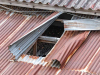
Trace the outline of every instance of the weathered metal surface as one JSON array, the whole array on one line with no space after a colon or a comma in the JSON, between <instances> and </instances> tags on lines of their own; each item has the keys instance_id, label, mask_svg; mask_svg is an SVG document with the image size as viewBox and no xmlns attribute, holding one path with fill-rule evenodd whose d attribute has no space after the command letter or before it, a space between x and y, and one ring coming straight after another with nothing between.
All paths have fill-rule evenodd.
<instances>
[{"instance_id":1,"label":"weathered metal surface","mask_svg":"<svg viewBox=\"0 0 100 75\"><path fill-rule=\"evenodd\" d=\"M18 0L16 1L23 2L24 1L29 2L40 3L44 4L48 4L52 6L53 6L57 5L61 7L61 6L65 6L67 8L72 8L72 7L76 9L78 9L82 8L86 10L90 9L93 10L100 10L99 6L100 6L99 4L100 2L99 0L88 0L90 1L86 0Z\"/></svg>"},{"instance_id":2,"label":"weathered metal surface","mask_svg":"<svg viewBox=\"0 0 100 75\"><path fill-rule=\"evenodd\" d=\"M79 19L77 20L65 20L64 23L64 27L65 31L68 30L100 30L100 23L99 19Z\"/></svg>"},{"instance_id":3,"label":"weathered metal surface","mask_svg":"<svg viewBox=\"0 0 100 75\"><path fill-rule=\"evenodd\" d=\"M80 14L77 14L73 15L74 16L70 19L72 20L76 20L79 19L77 20L82 19L97 19L98 17L99 16L89 15Z\"/></svg>"},{"instance_id":4,"label":"weathered metal surface","mask_svg":"<svg viewBox=\"0 0 100 75\"><path fill-rule=\"evenodd\" d=\"M62 75L66 74L71 75L99 75L100 73L99 65L100 59L100 31L91 31L91 32L87 38L77 51L73 54L72 55L72 56L67 63L66 61L66 66L62 69L59 70L59 69L53 67L49 67L50 65L43 61L43 58L33 57L35 56L24 55L19 58L17 62L9 62L10 60L13 56L8 49L8 47L10 44L14 44L15 41L16 43L18 39L25 38L22 36L25 36L31 32L34 28L34 24L32 28L28 28L34 23L31 21L38 21L35 24L39 22L42 22L45 18L45 22L47 20L47 16L44 17L35 15L33 17L35 18L29 17L28 24L23 25L22 23L26 20L27 16L23 16L22 14L9 13L4 11L0 12L0 13L0 32L1 30L0 39L1 39L0 42L0 75L33 75L37 74L38 75L40 74L45 75L52 75L57 74ZM58 49L59 51L63 46L69 39L75 35L79 34L79 32L73 31L67 31L69 32L64 32L66 33L62 34L66 36L62 36L56 45L57 46L53 48L57 50L57 51L53 51L54 53L50 52L47 57L52 56L53 56L55 52L57 53ZM49 60L51 57L47 60L49 61ZM50 18L49 16L48 20ZM16 27L13 26L17 25L16 26ZM67 58L63 59L66 60L66 59ZM1 34L4 33L6 34ZM81 33L83 33L82 31ZM68 54L70 54L69 52Z\"/></svg>"},{"instance_id":5,"label":"weathered metal surface","mask_svg":"<svg viewBox=\"0 0 100 75\"><path fill-rule=\"evenodd\" d=\"M30 63L34 65L40 64L44 58L45 57L40 57L28 55L24 55L24 54L16 61L27 62L25 63Z\"/></svg>"},{"instance_id":6,"label":"weathered metal surface","mask_svg":"<svg viewBox=\"0 0 100 75\"><path fill-rule=\"evenodd\" d=\"M54 37L42 36L41 35L38 39L38 42L42 42L51 43L55 44L60 38Z\"/></svg>"},{"instance_id":7,"label":"weathered metal surface","mask_svg":"<svg viewBox=\"0 0 100 75\"><path fill-rule=\"evenodd\" d=\"M0 4L10 5L15 6L26 7L30 8L43 9L49 10L60 11L65 12L78 13L83 14L98 15L99 16L100 15L100 11L97 10L100 10L99 6L100 2L99 0L88 0L90 1L86 0L25 0L28 2L24 2L26 1L24 0L25 1L21 0L16 1L18 0L11 1L13 0L9 1L11 0L0 0Z\"/></svg>"},{"instance_id":8,"label":"weathered metal surface","mask_svg":"<svg viewBox=\"0 0 100 75\"><path fill-rule=\"evenodd\" d=\"M18 75L16 74L20 75L23 74L21 75L25 75L27 72L27 71L31 70L29 69L34 65L29 63L23 62L19 61L21 62L11 62L11 65L10 63L6 70L1 74L4 75L8 75L6 74L11 75Z\"/></svg>"},{"instance_id":9,"label":"weathered metal surface","mask_svg":"<svg viewBox=\"0 0 100 75\"><path fill-rule=\"evenodd\" d=\"M42 23L44 24L39 24L41 25L37 28L36 28L23 37L19 40L11 45L10 45L9 49L14 56L15 56L15 60L19 58L22 53L23 55L23 51L24 53L26 49L27 50L28 47L32 44L33 44L33 41L35 43L39 36L42 35L45 30L54 22L61 13L56 14L58 15L54 14L56 15L52 16L53 18L52 19L50 18L47 20L45 20L47 21ZM34 27L35 27L35 26L34 25Z\"/></svg>"},{"instance_id":10,"label":"weathered metal surface","mask_svg":"<svg viewBox=\"0 0 100 75\"><path fill-rule=\"evenodd\" d=\"M48 67L47 65L44 66L40 65L36 65L35 67L30 70L27 74L28 75L55 75L58 70L57 68Z\"/></svg>"},{"instance_id":11,"label":"weathered metal surface","mask_svg":"<svg viewBox=\"0 0 100 75\"><path fill-rule=\"evenodd\" d=\"M70 33L69 36L70 36L72 37L68 38L68 34L67 32L61 37L63 38L63 39L62 39L58 42L59 43L55 45L55 46L50 53L44 60L44 61L49 62L50 66L53 67L59 68L63 68L63 67L66 62L66 61L70 59L69 56L70 58L72 54L73 55L75 52L81 45L85 40L89 34L89 32L84 32L79 34L78 32L73 33L72 36ZM59 42L65 40L65 39L67 39L67 41L61 43ZM55 49L58 48L57 45L58 47L59 45L59 49ZM65 38L64 38L63 37L67 37Z\"/></svg>"},{"instance_id":12,"label":"weathered metal surface","mask_svg":"<svg viewBox=\"0 0 100 75\"><path fill-rule=\"evenodd\" d=\"M6 69L11 63L10 61L13 56L14 58L14 55L9 51L8 47L11 43L12 44L23 37L29 33L34 29L37 29L40 25L41 27L41 24L48 22L46 21L53 17L57 14L57 12L53 13L54 14L45 12L43 13L37 13L32 16L26 16L22 14L14 13L7 12L3 11L0 11L0 40L1 38L0 43L0 73L4 72ZM19 67L17 64L16 68Z\"/></svg>"},{"instance_id":13,"label":"weathered metal surface","mask_svg":"<svg viewBox=\"0 0 100 75\"><path fill-rule=\"evenodd\" d=\"M86 40L82 45L71 58L66 64L65 69L76 70L78 70L86 72L90 72L98 75L99 74L100 74L99 60L100 58L99 59L100 55L100 31L92 31Z\"/></svg>"},{"instance_id":14,"label":"weathered metal surface","mask_svg":"<svg viewBox=\"0 0 100 75\"><path fill-rule=\"evenodd\" d=\"M61 72L57 75L95 75L95 74L84 72L71 70L61 70Z\"/></svg>"},{"instance_id":15,"label":"weathered metal surface","mask_svg":"<svg viewBox=\"0 0 100 75\"><path fill-rule=\"evenodd\" d=\"M69 60L70 61L66 62L66 66L64 68L60 69L54 68L55 67L50 67L50 63L49 65L48 63L43 61L44 58L40 57L39 58L37 57L32 56L28 55L22 55L18 60L18 62L14 62L14 63L11 62L7 68L3 73L3 75L12 74L12 75L16 74L31 75L56 75L54 74L59 75L65 75L63 74L68 75L66 74L71 75L99 75L100 73L99 64L100 50L100 46L99 41L100 43L100 37L99 39L100 35L99 36L100 32L100 31L92 31L85 41L80 47L73 55ZM69 37L67 36L68 37L62 36L61 39L63 39L62 44L66 39L67 38ZM69 38L72 37L72 32L71 31L69 35L71 36ZM73 31L74 35L77 35L78 33L77 31L76 33L74 32ZM58 45L60 43L59 41ZM84 32L79 32L82 33ZM68 41L68 39L66 40Z\"/></svg>"}]
</instances>

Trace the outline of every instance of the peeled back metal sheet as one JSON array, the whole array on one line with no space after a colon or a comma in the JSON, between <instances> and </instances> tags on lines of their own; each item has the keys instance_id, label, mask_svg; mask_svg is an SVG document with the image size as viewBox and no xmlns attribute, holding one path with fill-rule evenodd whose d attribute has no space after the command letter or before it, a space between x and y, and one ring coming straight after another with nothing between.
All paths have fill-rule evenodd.
<instances>
[{"instance_id":1,"label":"peeled back metal sheet","mask_svg":"<svg viewBox=\"0 0 100 75\"><path fill-rule=\"evenodd\" d=\"M68 30L100 30L100 20L98 19L80 19L76 20L64 20L64 27L65 31Z\"/></svg>"},{"instance_id":2,"label":"peeled back metal sheet","mask_svg":"<svg viewBox=\"0 0 100 75\"><path fill-rule=\"evenodd\" d=\"M42 35L45 30L54 22L61 13L59 13L56 15L52 17L54 18L50 19L44 23L39 27L34 30L33 30L22 38L17 41L9 46L9 49L14 56L15 56L14 60L17 60L23 53L24 52L29 48L27 47L31 47L29 46L36 42L37 38Z\"/></svg>"}]
</instances>

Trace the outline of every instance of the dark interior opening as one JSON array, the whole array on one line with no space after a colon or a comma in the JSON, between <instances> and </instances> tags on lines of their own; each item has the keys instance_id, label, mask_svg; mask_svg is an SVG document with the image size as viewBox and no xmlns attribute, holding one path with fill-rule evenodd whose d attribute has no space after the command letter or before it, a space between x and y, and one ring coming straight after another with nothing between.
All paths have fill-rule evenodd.
<instances>
[{"instance_id":1,"label":"dark interior opening","mask_svg":"<svg viewBox=\"0 0 100 75\"><path fill-rule=\"evenodd\" d=\"M61 14L58 18L60 19L71 20L71 19L73 15L71 15L67 13L65 13Z\"/></svg>"},{"instance_id":2,"label":"dark interior opening","mask_svg":"<svg viewBox=\"0 0 100 75\"><path fill-rule=\"evenodd\" d=\"M55 37L59 37L59 39L64 31L64 27L62 23L58 22L54 22L43 34L42 36L46 36ZM58 26L57 27L57 25L58 25Z\"/></svg>"},{"instance_id":3,"label":"dark interior opening","mask_svg":"<svg viewBox=\"0 0 100 75\"><path fill-rule=\"evenodd\" d=\"M64 24L59 21L55 21L45 32L40 36L42 36L55 37L60 38L64 31ZM56 43L40 42L37 41L37 51L36 55L39 56L45 57L51 50ZM72 17L73 16L66 13L63 14L58 17L58 19L63 19L70 20ZM33 55L33 46L27 54L29 55Z\"/></svg>"},{"instance_id":4,"label":"dark interior opening","mask_svg":"<svg viewBox=\"0 0 100 75\"><path fill-rule=\"evenodd\" d=\"M55 44L41 42L38 42L37 51L37 56L40 56L45 57L47 55L54 45Z\"/></svg>"}]
</instances>

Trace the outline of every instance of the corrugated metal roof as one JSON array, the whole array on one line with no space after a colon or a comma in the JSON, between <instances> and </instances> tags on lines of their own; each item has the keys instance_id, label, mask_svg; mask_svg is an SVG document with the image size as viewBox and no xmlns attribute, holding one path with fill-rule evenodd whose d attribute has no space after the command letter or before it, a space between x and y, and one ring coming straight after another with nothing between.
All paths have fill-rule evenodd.
<instances>
[{"instance_id":1,"label":"corrugated metal roof","mask_svg":"<svg viewBox=\"0 0 100 75\"><path fill-rule=\"evenodd\" d=\"M16 41L31 31L38 26L45 22L49 19L53 17L53 16L57 14L57 12L52 13L48 12L50 13L45 12L47 13L36 13L35 15L31 16L26 16L22 14L14 13L7 12L3 11L0 12L1 13L0 16L0 40L1 38L0 45L0 60L1 58L0 63L0 73L4 71L11 63L10 61L13 56L13 54L8 50L8 46L12 43ZM16 68L20 66L18 65L17 65ZM37 26L34 26L35 25Z\"/></svg>"},{"instance_id":2,"label":"corrugated metal roof","mask_svg":"<svg viewBox=\"0 0 100 75\"><path fill-rule=\"evenodd\" d=\"M70 58L72 54L77 50L87 37L89 33L90 32L83 32L81 33L77 32L73 33L75 32L68 33L66 32L62 38L58 43L60 45L55 45L55 46L50 53L44 60L44 61L49 62L51 62L51 66L54 67L58 66L59 65L60 66L61 64L61 69L63 67L67 60L69 60L69 56ZM55 61L54 63L54 60L56 60L60 62L60 64L59 64Z\"/></svg>"},{"instance_id":3,"label":"corrugated metal roof","mask_svg":"<svg viewBox=\"0 0 100 75\"><path fill-rule=\"evenodd\" d=\"M34 24L33 30L28 33L20 39L14 43L10 45L9 49L11 52L11 54L12 52L15 57L15 60L17 60L23 52L25 52L31 45L35 43L39 36L41 36L46 29L55 21L60 14L61 13L55 14L57 13L53 14L52 13L52 18L50 15L48 20L47 18L46 21L45 21L40 24ZM31 26L27 28L32 28L32 26ZM30 23L32 24L35 22ZM37 29L37 27L38 27L38 28Z\"/></svg>"},{"instance_id":4,"label":"corrugated metal roof","mask_svg":"<svg viewBox=\"0 0 100 75\"><path fill-rule=\"evenodd\" d=\"M81 44L81 46L72 57L70 60L71 61L67 61L69 62L67 63L65 68L68 70L79 70L87 72L90 72L96 74L100 74L100 68L99 70L100 67L99 62L100 58L99 60L100 54L100 31L92 31L86 40L83 44L82 46Z\"/></svg>"},{"instance_id":5,"label":"corrugated metal roof","mask_svg":"<svg viewBox=\"0 0 100 75\"><path fill-rule=\"evenodd\" d=\"M55 75L58 69L56 68L47 67L47 66L36 65L35 67L30 70L27 74L28 75Z\"/></svg>"},{"instance_id":6,"label":"corrugated metal roof","mask_svg":"<svg viewBox=\"0 0 100 75\"><path fill-rule=\"evenodd\" d=\"M45 58L44 57L40 57L29 55L24 55L24 54L16 61L20 62L19 61L23 62L30 63L34 65L39 65L37 64L42 65L43 65L47 62L43 62L41 61Z\"/></svg>"},{"instance_id":7,"label":"corrugated metal roof","mask_svg":"<svg viewBox=\"0 0 100 75\"><path fill-rule=\"evenodd\" d=\"M2 74L3 75L24 75L28 72L27 71L31 70L29 69L34 65L32 64L31 64L23 62L11 62L7 68Z\"/></svg>"},{"instance_id":8,"label":"corrugated metal roof","mask_svg":"<svg viewBox=\"0 0 100 75\"><path fill-rule=\"evenodd\" d=\"M32 24L31 25L31 21L33 23L33 21L37 23L40 22L40 23L44 22L43 20L47 21L48 18L49 20L51 15L51 18L54 14L58 14L56 12L54 13L48 13L48 15L49 17L46 16L44 17L40 14L33 15L34 19L30 18L26 21L28 22L24 22L28 16L24 16L23 14L13 13L2 11L0 15L0 32L1 30L0 39L1 39L0 44L0 74L3 75L33 75L31 74L36 75L54 75L56 74L63 75L64 72L64 74L73 75L97 75L95 74L99 75L100 73L99 65L100 49L100 31L91 31L91 32L83 44L78 48L76 52L71 54L71 52L68 53L68 56L71 55L71 57L66 63L65 67L64 67L61 69L56 68L54 67L50 67L50 64L48 63L47 62L51 60L52 60L51 56L55 56L54 58L56 58L56 55L54 55L56 51L56 53L64 46L62 45L66 45L66 48L68 44L64 44L71 38L73 38L79 34L85 33L84 32L72 31L66 31L62 36L58 42L52 50L48 55L45 60L45 61L48 61L44 63L43 58L40 57L40 58L28 55L22 55L19 59L18 61L14 62L10 62L10 60L13 56L9 50L8 51L8 46L22 37L28 33L35 28L34 27L34 26L31 27L33 28L29 28ZM67 60L69 58L67 57L68 58L63 58L63 60ZM77 40L76 42L78 42ZM54 52L52 52L53 50ZM64 55L63 53L62 55ZM37 21L39 22L36 22ZM73 44L73 41L72 42ZM64 62L65 64L65 61Z\"/></svg>"},{"instance_id":9,"label":"corrugated metal roof","mask_svg":"<svg viewBox=\"0 0 100 75\"><path fill-rule=\"evenodd\" d=\"M100 31L92 31L89 35L85 41L80 47L66 63L66 66L61 69L58 69L54 67L50 67L50 64L46 62L43 61L44 58L41 58L28 55L22 55L18 60L18 62L10 62L10 64L6 67L4 73L3 71L3 75L10 74L14 75L18 74L35 75L56 75L54 74L62 75L66 74L71 75L96 75L100 74L99 64L100 50L100 43L99 45L100 37L99 39L100 35L99 36L100 32ZM70 36L71 37L72 37L72 33L74 33L74 35L80 34L84 32L73 32L69 31L64 34L63 35L59 41L56 45L60 45L64 46L61 43L68 41L69 40L65 38L68 38ZM66 36L67 34L68 32L69 34L69 36ZM53 55L52 53L51 51L51 55ZM67 60L67 59L68 58L64 59ZM27 66L24 65L28 64L27 65Z\"/></svg>"},{"instance_id":10,"label":"corrugated metal roof","mask_svg":"<svg viewBox=\"0 0 100 75\"><path fill-rule=\"evenodd\" d=\"M99 19L79 19L77 20L64 20L64 26L65 30L100 30L100 24Z\"/></svg>"},{"instance_id":11,"label":"corrugated metal roof","mask_svg":"<svg viewBox=\"0 0 100 75\"><path fill-rule=\"evenodd\" d=\"M51 6L56 6L56 5L60 7L64 7L63 6L67 8L71 8L74 7L76 9L81 9L82 8L86 10L90 9L93 10L100 10L99 6L100 8L100 1L98 0L18 0L16 1L23 2L23 1L30 2L38 3L41 4L39 3L45 4L49 4Z\"/></svg>"},{"instance_id":12,"label":"corrugated metal roof","mask_svg":"<svg viewBox=\"0 0 100 75\"><path fill-rule=\"evenodd\" d=\"M98 60L96 60L98 56L99 57L100 55L99 56L100 50L100 49L96 49L93 48L95 47L97 48L98 45L98 48L99 48L100 44L98 44L97 46L96 42L99 42L100 39L98 38L98 41L97 38L98 36L99 38L100 31L92 31L88 37L78 50L77 50L70 60L67 62L66 61L66 65L64 69L63 67L59 72L59 69L51 67L50 66L49 68L50 64L46 64L45 66L37 65L37 67L32 69L28 74L30 75L32 74L36 75L35 74L39 75L40 74L44 74L48 75L48 74L52 75L57 74L58 71L59 75L67 74L72 75L70 74L75 75L81 75L79 74L84 75L93 75L98 74L96 75L100 74L99 71L100 73L99 68L99 64L98 64L99 58L98 59ZM90 64L92 64L88 66L91 66L91 70L92 71L84 69L88 64ZM55 55L53 53L52 55L52 50L45 60L46 62L47 60L48 57ZM63 39L67 37L64 37L67 35L65 34L60 38L65 40L62 41L62 43L67 39ZM72 66L74 65L75 66L84 66L83 68L79 67L81 68L76 67L75 70ZM57 44L64 46L60 43L61 41L61 40L55 45L59 45ZM93 44L95 45L91 47L91 49L90 48L89 46L92 44ZM57 46L53 48L58 48ZM51 60L49 59L48 59L49 62ZM90 50L93 49L95 51ZM91 54L89 53L94 52ZM90 69L90 67L88 67L89 69ZM56 49L59 50L61 49ZM69 35L71 35L70 33ZM84 45L84 49L83 47ZM90 60L88 60L89 58ZM89 49L86 49L87 48ZM91 63L90 62L91 60ZM95 62L97 63L94 63ZM92 65L93 64L95 65ZM96 72L93 72L94 71Z\"/></svg>"},{"instance_id":13,"label":"corrugated metal roof","mask_svg":"<svg viewBox=\"0 0 100 75\"><path fill-rule=\"evenodd\" d=\"M94 75L96 74L86 73L88 72L83 72L71 70L63 70L57 75Z\"/></svg>"}]
</instances>

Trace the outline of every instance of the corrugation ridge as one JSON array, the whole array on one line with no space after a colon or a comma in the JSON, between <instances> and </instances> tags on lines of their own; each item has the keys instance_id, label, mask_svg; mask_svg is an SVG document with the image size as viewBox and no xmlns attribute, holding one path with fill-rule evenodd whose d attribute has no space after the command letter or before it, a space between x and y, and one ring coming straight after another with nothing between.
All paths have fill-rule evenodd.
<instances>
[{"instance_id":1,"label":"corrugation ridge","mask_svg":"<svg viewBox=\"0 0 100 75\"><path fill-rule=\"evenodd\" d=\"M66 64L68 69L72 63L73 65L74 62L77 58L81 52L81 50L77 50L75 54L74 53L74 59L72 59L73 57L71 58L69 62L70 62L70 64L68 63ZM88 37L86 41L85 42L85 43L88 42L87 40L89 40L89 37ZM85 46L86 46L86 44L84 46L84 44L83 42L84 47ZM81 46L80 49L82 48ZM91 34L90 33L90 35L91 35ZM91 38L92 38L92 37L91 36Z\"/></svg>"},{"instance_id":2,"label":"corrugation ridge","mask_svg":"<svg viewBox=\"0 0 100 75\"><path fill-rule=\"evenodd\" d=\"M84 72L72 70L65 70L63 71L62 69L61 72L57 75L95 75L95 74Z\"/></svg>"},{"instance_id":3,"label":"corrugation ridge","mask_svg":"<svg viewBox=\"0 0 100 75\"><path fill-rule=\"evenodd\" d=\"M11 62L8 66L6 70L3 70L5 71L1 74L7 73L10 68L11 70L11 67L15 64L17 63Z\"/></svg>"},{"instance_id":4,"label":"corrugation ridge","mask_svg":"<svg viewBox=\"0 0 100 75\"><path fill-rule=\"evenodd\" d=\"M8 25L6 25L10 23L9 22L13 20L13 18L18 14L12 14L14 15L10 16L11 17L7 20L6 21L0 29L0 30L4 30L5 27L6 29Z\"/></svg>"},{"instance_id":5,"label":"corrugation ridge","mask_svg":"<svg viewBox=\"0 0 100 75\"><path fill-rule=\"evenodd\" d=\"M61 38L61 40L59 40L59 41L54 47L50 53L51 54L48 54L44 61L48 61L47 62L51 59L52 55L54 55L57 51L58 50L62 49L61 48L66 42L70 36L73 36L71 35L75 32L65 32ZM60 44L61 42L62 44ZM62 43L62 42L63 42L64 43Z\"/></svg>"},{"instance_id":6,"label":"corrugation ridge","mask_svg":"<svg viewBox=\"0 0 100 75\"><path fill-rule=\"evenodd\" d=\"M99 60L100 56L100 51L94 59L90 66L89 65L88 71L91 71L89 72L100 74L100 68L99 70L100 66L99 64L100 62L100 58Z\"/></svg>"},{"instance_id":7,"label":"corrugation ridge","mask_svg":"<svg viewBox=\"0 0 100 75\"><path fill-rule=\"evenodd\" d=\"M8 64L9 66L10 60L13 56L10 52L9 53L8 46L12 43L12 41L13 43L16 38L18 39L21 37L17 38L18 36L17 37L18 33L18 30L15 35L15 32L12 37L11 35L13 34L8 34L10 35L6 34L8 35L5 34L7 37L11 37L10 38L3 38L4 35L1 37L4 39L5 39L7 40L3 42L3 41L2 39L3 45L1 45L0 50L0 54L1 52L0 56L2 56L2 60L0 62L1 62L0 67L1 70L0 71L1 73L3 69L4 71L4 67L5 69ZM18 14L14 15L16 14L11 15L9 12L10 16L9 14L7 17L6 16L4 20L7 18L8 18L4 23L2 26L1 28L0 26L0 31L1 29L3 33L5 33L3 31L5 31L7 33L5 30L10 28L8 28L10 24L10 21L11 22L15 20L12 20L11 19L12 15L14 17L12 18L17 20L14 21L17 22L15 23L19 25L18 28L20 26L22 22L27 18L25 17L21 14ZM46 16L44 13L45 16L44 17L40 16L40 18L39 20L39 16L37 16L39 14L36 15L37 17L38 18L34 21L38 21L36 23L33 22L34 20L33 18L33 21L30 19L31 21L31 23L30 26L32 27L28 28L24 28L27 30L27 32L22 31L25 33L23 34L25 34L30 31L31 29L35 28L37 26L34 27L34 26L31 26L32 24L33 25L32 23L34 23L34 25L35 25L35 23L38 27L38 24L44 23L41 21L44 19L46 20L43 21L46 21L48 19L54 15L58 13L55 13L49 17L47 17L49 15ZM28 71L32 65L32 63L29 67L27 64L28 69L25 71ZM12 32L11 33L15 31L11 25L11 28ZM0 15L4 18L3 16L5 15L5 13L4 11L3 13L4 15ZM10 70L13 70L11 69L8 70L10 71L9 74L12 72ZM13 68L14 66L16 67L18 66L16 66L14 64ZM23 21L20 19L23 18ZM15 25L14 23L13 27ZM21 30L20 28L19 32ZM26 73L24 72L23 72L24 74ZM41 23L37 23L40 22L41 22ZM47 19L46 19L44 18L47 18ZM20 24L19 22L20 20ZM8 22L9 24L7 24ZM24 27L24 25L22 26ZM20 73L22 73L21 71ZM41 12L40 14L41 15ZM15 17L14 16L15 15Z\"/></svg>"},{"instance_id":8,"label":"corrugation ridge","mask_svg":"<svg viewBox=\"0 0 100 75\"><path fill-rule=\"evenodd\" d=\"M56 5L60 7L64 7L63 6L67 8L72 8L72 7L76 9L81 9L82 8L86 10L90 10L88 9L95 10L100 10L99 5L100 3L99 2L100 0L92 0L94 1L90 0L80 0L79 2L75 2L78 0L15 0L21 2L27 1L25 2L31 2L41 4L42 3L43 4L47 4L51 6L55 6Z\"/></svg>"},{"instance_id":9,"label":"corrugation ridge","mask_svg":"<svg viewBox=\"0 0 100 75\"><path fill-rule=\"evenodd\" d=\"M75 68L75 69L79 69L77 67L75 68L76 65L74 60L76 60L76 63L77 63L77 61L79 62L80 61L81 64L81 61L80 60L77 60L79 57L81 58L81 60L84 60L82 58L83 55L80 57L77 53L79 53L81 50L84 51L84 49L86 49L86 46L85 45L88 44L88 45L91 45L89 44L90 43L90 38L88 37L88 41L85 42L82 48L82 46L80 47L80 49L78 50L79 52L76 52L75 55L73 55L73 57L71 59L76 58L75 56L78 56L78 58L71 61L70 59L69 63L67 65L66 67L68 69L68 65L70 69L74 69ZM91 41L92 42L92 39L95 38L95 36L92 37L91 35L91 38L92 38ZM85 48L82 50L83 47L85 47ZM74 61L73 64L72 64L72 61ZM86 42L89 42L89 43L86 43ZM81 52L81 55L83 52ZM70 66L72 64L72 67ZM96 41L97 39L95 39ZM91 43L92 45L93 43ZM79 65L78 63L77 65ZM74 64L75 64L75 67ZM97 35L98 36L98 35ZM85 56L86 56L86 55ZM83 57L84 58L84 57ZM84 63L85 64L85 63Z\"/></svg>"},{"instance_id":10,"label":"corrugation ridge","mask_svg":"<svg viewBox=\"0 0 100 75\"><path fill-rule=\"evenodd\" d=\"M79 66L75 68L79 68L79 69L84 68L87 65L85 64L86 63L86 61L89 61L92 57L88 60L88 58L89 56L92 56L91 53L88 55L87 52L89 53L88 51L86 52L85 50L84 56L82 55L81 59L82 59L82 61L83 61L83 59L85 59L84 62L83 62L84 64L83 65L81 64L82 62L80 62L81 65L80 67ZM91 46L90 47L88 47L88 50L91 50L91 49L89 49L89 48L91 48ZM93 44L94 45L94 43L91 43L91 45ZM97 41L97 39L94 42ZM96 45L94 47L96 47ZM93 52L92 50L91 52ZM81 67L82 65L83 67ZM94 50L96 52L96 51ZM82 58L82 57L84 57ZM96 43L95 43L96 44ZM88 44L89 45L89 44ZM86 47L85 48L86 48ZM93 47L92 47L93 48ZM94 53L93 53L94 54ZM88 63L88 62L87 63Z\"/></svg>"},{"instance_id":11,"label":"corrugation ridge","mask_svg":"<svg viewBox=\"0 0 100 75\"><path fill-rule=\"evenodd\" d=\"M23 70L23 72L19 74L25 75L30 69L33 65L34 64L30 64L26 67L27 69Z\"/></svg>"},{"instance_id":12,"label":"corrugation ridge","mask_svg":"<svg viewBox=\"0 0 100 75\"><path fill-rule=\"evenodd\" d=\"M17 63L13 63L15 64L7 71L3 74L1 75L5 75L8 74L8 75L12 72L11 71L15 70L13 69L19 65L19 63L15 62Z\"/></svg>"},{"instance_id":13,"label":"corrugation ridge","mask_svg":"<svg viewBox=\"0 0 100 75\"><path fill-rule=\"evenodd\" d=\"M7 14L6 15L6 11L3 15L1 12L0 19L0 23L1 23L5 20L9 18L10 12ZM1 28L1 24L0 26Z\"/></svg>"},{"instance_id":14,"label":"corrugation ridge","mask_svg":"<svg viewBox=\"0 0 100 75\"><path fill-rule=\"evenodd\" d=\"M37 74L38 70L39 71L42 66L43 65L35 65L35 67L30 70L27 75L33 75Z\"/></svg>"},{"instance_id":15,"label":"corrugation ridge","mask_svg":"<svg viewBox=\"0 0 100 75\"><path fill-rule=\"evenodd\" d=\"M16 62L19 63L15 68L14 67L10 74L11 75L16 75L17 72L18 73L19 69L22 68L23 65L28 65L26 63L20 62ZM12 67L13 67L13 66L12 65ZM17 74L18 75L20 74Z\"/></svg>"},{"instance_id":16,"label":"corrugation ridge","mask_svg":"<svg viewBox=\"0 0 100 75\"><path fill-rule=\"evenodd\" d=\"M53 50L55 50L55 51L53 51L53 53L52 53L52 50L51 53L49 55L47 57L49 56L50 59L48 61L46 60L47 62L50 63L51 67L53 66L54 67L54 64L53 63L56 62L57 65L57 62L52 60L56 60L60 62L60 65L59 65L61 69L63 67L68 57L69 57L69 55L70 55L77 50L77 48L79 48L80 46L84 41L87 38L88 35L88 32L81 33L80 35L79 32L75 32L72 37L66 40L66 38L64 39L65 42L62 43L62 47L60 43L58 45L60 45L60 49L58 49L57 50L55 48L57 45L54 48ZM63 37L65 36L65 37L68 37L71 36L72 34L68 36L66 35L63 35ZM81 36L79 40L77 38L78 38L78 36ZM64 40L62 38L60 40ZM77 35L78 33L79 35ZM72 42L71 40L73 40ZM64 51L62 52L62 50ZM49 55L51 55L50 57ZM68 53L71 53L71 54ZM68 46L70 46L68 47ZM76 40L77 39L77 40ZM68 40L68 41L67 40ZM70 41L69 41L70 40ZM80 43L79 43L80 42ZM76 45L75 44L76 44ZM58 46L59 47L59 46ZM71 48L72 47L72 48ZM64 48L64 49L63 48ZM74 50L73 50L74 49ZM70 51L71 50L71 51ZM45 61L45 60L44 61Z\"/></svg>"},{"instance_id":17,"label":"corrugation ridge","mask_svg":"<svg viewBox=\"0 0 100 75\"><path fill-rule=\"evenodd\" d=\"M4 59L3 63L1 65L1 70L5 68L10 62L10 57L11 59L12 55L13 54L8 55L8 59Z\"/></svg>"},{"instance_id":18,"label":"corrugation ridge","mask_svg":"<svg viewBox=\"0 0 100 75\"><path fill-rule=\"evenodd\" d=\"M20 15L16 15L18 16L14 16L16 17L12 19L14 20L11 21L10 22L8 25L9 26L10 25L12 27L8 27L3 30L1 30L5 32L2 32L2 34L3 34L1 38L2 39L1 44L14 30L21 24L18 24L22 22L21 21L25 20L23 19L25 18ZM7 31L4 30L6 29ZM18 20L17 21L17 19L18 19ZM13 21L13 24L12 22Z\"/></svg>"},{"instance_id":19,"label":"corrugation ridge","mask_svg":"<svg viewBox=\"0 0 100 75\"><path fill-rule=\"evenodd\" d=\"M15 41L19 39L18 38L22 37L23 36L30 31L31 27L32 28L38 23L40 19L40 17L35 18L34 16L34 18L29 20L30 23L29 24L25 24L25 25L21 30L18 35L18 36L15 40ZM32 26L33 26L33 27L32 27Z\"/></svg>"},{"instance_id":20,"label":"corrugation ridge","mask_svg":"<svg viewBox=\"0 0 100 75\"><path fill-rule=\"evenodd\" d=\"M57 14L59 12L55 12L53 13L49 16L48 16L43 20L39 23L38 23L32 28L34 29L49 19L53 16ZM22 38L31 32L32 30L31 31L19 38L20 40ZM15 42L14 40L13 44ZM17 40L18 42L18 39Z\"/></svg>"}]
</instances>

